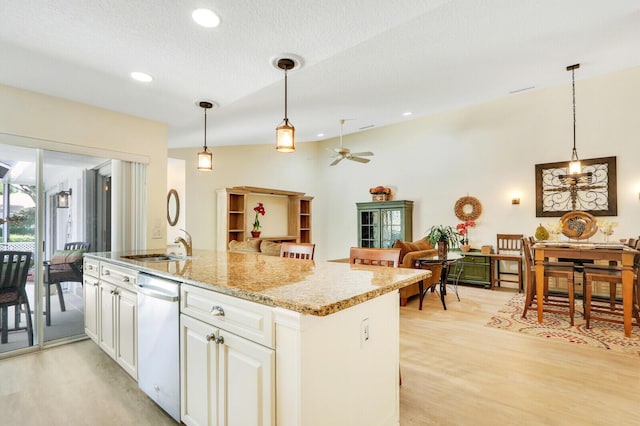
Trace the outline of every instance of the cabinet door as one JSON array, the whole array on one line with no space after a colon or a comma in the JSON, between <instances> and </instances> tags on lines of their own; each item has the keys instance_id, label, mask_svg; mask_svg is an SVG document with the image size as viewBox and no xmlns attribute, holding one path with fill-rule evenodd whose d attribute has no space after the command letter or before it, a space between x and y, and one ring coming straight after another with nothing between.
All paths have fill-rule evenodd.
<instances>
[{"instance_id":1,"label":"cabinet door","mask_svg":"<svg viewBox=\"0 0 640 426\"><path fill-rule=\"evenodd\" d=\"M116 324L116 361L135 379L137 379L137 299L136 294L127 290L117 289L117 295Z\"/></svg>"},{"instance_id":2,"label":"cabinet door","mask_svg":"<svg viewBox=\"0 0 640 426\"><path fill-rule=\"evenodd\" d=\"M375 210L363 210L359 211L359 221L358 225L359 239L359 247L380 248L380 209Z\"/></svg>"},{"instance_id":3,"label":"cabinet door","mask_svg":"<svg viewBox=\"0 0 640 426\"><path fill-rule=\"evenodd\" d=\"M220 335L224 338L224 342L219 345L219 409L218 424L233 426L256 425L266 426L275 424L275 351L230 333L221 331Z\"/></svg>"},{"instance_id":4,"label":"cabinet door","mask_svg":"<svg viewBox=\"0 0 640 426\"><path fill-rule=\"evenodd\" d=\"M187 425L216 425L218 405L217 386L218 379L217 375L218 345L211 341L207 340L207 336L216 330L214 327L185 315L180 315L180 334L181 394L181 421Z\"/></svg>"},{"instance_id":5,"label":"cabinet door","mask_svg":"<svg viewBox=\"0 0 640 426\"><path fill-rule=\"evenodd\" d=\"M115 292L116 288L114 285L100 281L98 298L99 302L98 334L100 347L113 358L116 359L116 344L115 335L116 331L115 320L116 301Z\"/></svg>"},{"instance_id":6,"label":"cabinet door","mask_svg":"<svg viewBox=\"0 0 640 426\"><path fill-rule=\"evenodd\" d=\"M405 240L404 231L404 209L380 209L380 248L392 248L396 240Z\"/></svg>"},{"instance_id":7,"label":"cabinet door","mask_svg":"<svg viewBox=\"0 0 640 426\"><path fill-rule=\"evenodd\" d=\"M98 279L85 274L84 279L83 297L84 301L84 312L85 332L94 342L99 343L98 336L98 329L99 307L98 303L99 287L99 283Z\"/></svg>"}]
</instances>

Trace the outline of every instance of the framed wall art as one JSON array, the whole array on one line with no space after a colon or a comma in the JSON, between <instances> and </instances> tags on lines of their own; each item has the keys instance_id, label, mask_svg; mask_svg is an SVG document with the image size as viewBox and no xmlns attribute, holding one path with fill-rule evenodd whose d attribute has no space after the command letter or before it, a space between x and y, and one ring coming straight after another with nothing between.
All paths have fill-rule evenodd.
<instances>
[{"instance_id":1,"label":"framed wall art","mask_svg":"<svg viewBox=\"0 0 640 426\"><path fill-rule=\"evenodd\" d=\"M617 216L616 156L581 160L583 173L590 173L590 179L585 182L577 180L567 182L563 177L568 174L568 162L560 162L535 165L536 201L536 217L560 217L571 211L584 211L596 216Z\"/></svg>"}]
</instances>

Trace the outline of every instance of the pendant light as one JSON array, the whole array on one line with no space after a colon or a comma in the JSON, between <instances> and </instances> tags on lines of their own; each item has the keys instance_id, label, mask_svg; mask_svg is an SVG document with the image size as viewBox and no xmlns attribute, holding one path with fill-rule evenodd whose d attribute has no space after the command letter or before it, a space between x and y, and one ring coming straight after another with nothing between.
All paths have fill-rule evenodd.
<instances>
[{"instance_id":1,"label":"pendant light","mask_svg":"<svg viewBox=\"0 0 640 426\"><path fill-rule=\"evenodd\" d=\"M574 64L576 65L567 66L566 70L572 72L572 96L573 118L573 145L571 157L569 164L569 174L560 176L562 183L567 185L586 184L591 182L592 173L582 173L581 163L578 156L576 148L576 115L575 80L575 70L579 68L581 64Z\"/></svg>"},{"instance_id":2,"label":"pendant light","mask_svg":"<svg viewBox=\"0 0 640 426\"><path fill-rule=\"evenodd\" d=\"M212 171L213 167L212 153L209 150L208 152L206 135L207 129L207 109L211 109L213 106L212 102L204 101L199 102L199 106L204 109L204 144L203 151L198 153L198 164L197 169L203 171Z\"/></svg>"},{"instance_id":3,"label":"pendant light","mask_svg":"<svg viewBox=\"0 0 640 426\"><path fill-rule=\"evenodd\" d=\"M279 152L289 153L295 151L295 128L289 121L287 115L287 84L288 70L293 69L295 65L294 59L286 58L280 58L277 63L278 68L283 69L285 73L285 116L283 121L276 129L276 150Z\"/></svg>"}]
</instances>

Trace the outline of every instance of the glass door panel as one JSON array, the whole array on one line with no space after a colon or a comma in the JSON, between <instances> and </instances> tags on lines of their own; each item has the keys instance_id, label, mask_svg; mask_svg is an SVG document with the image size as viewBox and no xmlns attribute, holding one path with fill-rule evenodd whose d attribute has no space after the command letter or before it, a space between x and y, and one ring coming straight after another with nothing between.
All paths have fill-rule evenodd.
<instances>
[{"instance_id":1,"label":"glass door panel","mask_svg":"<svg viewBox=\"0 0 640 426\"><path fill-rule=\"evenodd\" d=\"M16 251L31 253L30 267L25 281L18 284L19 299L4 302L0 304L0 326L2 337L0 341L0 354L29 347L28 328L30 323L33 336L33 344L37 346L38 338L34 314L36 310L35 285L37 275L35 255L36 241L36 203L37 199L36 184L36 169L37 153L35 149L0 144L0 262L9 262L9 257L5 254ZM15 292L13 288L3 288L2 292L6 294ZM28 315L31 321L27 321Z\"/></svg>"},{"instance_id":2,"label":"glass door panel","mask_svg":"<svg viewBox=\"0 0 640 426\"><path fill-rule=\"evenodd\" d=\"M103 205L104 194L109 192L104 182L108 179L104 171L110 172L110 168L103 165L111 163L108 159L53 151L43 151L44 229L45 237L42 287L44 319L43 337L45 342L58 339L84 335L84 312L82 270L82 254L94 250L100 244L95 240L100 206Z\"/></svg>"}]
</instances>

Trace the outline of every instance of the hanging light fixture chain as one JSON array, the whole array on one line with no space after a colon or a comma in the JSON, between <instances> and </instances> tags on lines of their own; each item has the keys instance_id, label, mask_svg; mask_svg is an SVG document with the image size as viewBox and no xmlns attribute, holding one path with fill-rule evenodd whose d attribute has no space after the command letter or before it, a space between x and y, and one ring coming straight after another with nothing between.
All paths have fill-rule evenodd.
<instances>
[{"instance_id":1,"label":"hanging light fixture chain","mask_svg":"<svg viewBox=\"0 0 640 426\"><path fill-rule=\"evenodd\" d=\"M285 123L288 123L288 112L287 114L288 104L287 100L288 98L288 68L285 68L284 73L285 71L285 117L284 119Z\"/></svg>"},{"instance_id":2,"label":"hanging light fixture chain","mask_svg":"<svg viewBox=\"0 0 640 426\"><path fill-rule=\"evenodd\" d=\"M205 107L204 111L205 115L204 120L204 151L207 151L207 110Z\"/></svg>"}]
</instances>

